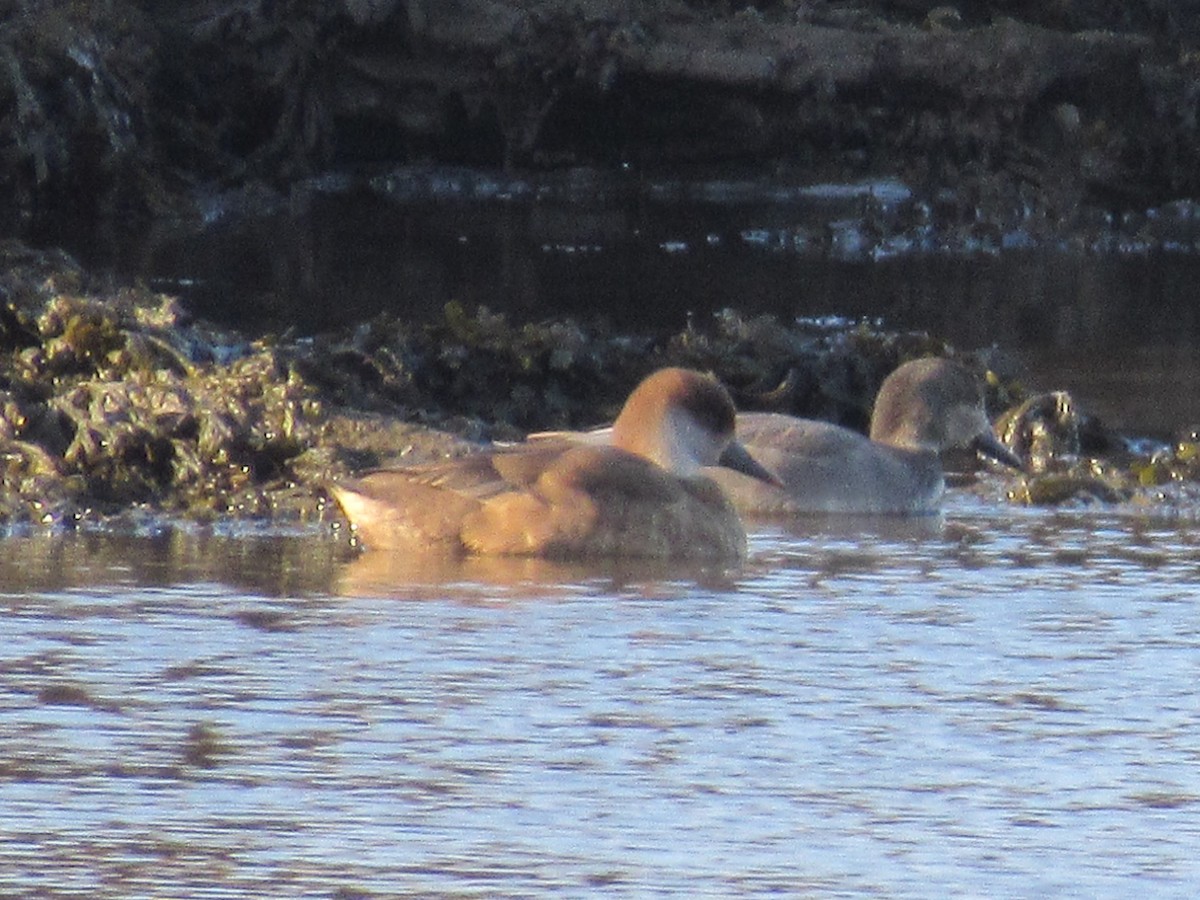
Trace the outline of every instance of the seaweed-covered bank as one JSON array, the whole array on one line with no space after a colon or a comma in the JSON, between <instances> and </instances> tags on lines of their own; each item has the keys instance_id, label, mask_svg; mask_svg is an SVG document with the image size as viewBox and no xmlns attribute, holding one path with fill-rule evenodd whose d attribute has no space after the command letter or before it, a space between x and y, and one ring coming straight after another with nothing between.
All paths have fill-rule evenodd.
<instances>
[{"instance_id":1,"label":"seaweed-covered bank","mask_svg":"<svg viewBox=\"0 0 1200 900\"><path fill-rule=\"evenodd\" d=\"M448 306L439 321L414 325L385 316L316 337L248 337L195 319L174 298L135 286L98 285L69 257L8 241L0 246L0 441L3 457L0 521L7 527L70 527L81 522L258 520L279 524L334 519L323 486L333 479L368 468L471 452L491 439L517 439L530 430L585 426L612 418L631 387L651 369L670 363L712 371L729 385L739 405L816 416L865 429L874 394L885 375L905 359L933 353L956 355L989 374L989 403L1004 439L1031 462L1024 478L987 483L1014 502L1169 502L1200 476L1200 444L1191 438L1142 452L1078 411L1065 392L1028 396L995 355L964 354L925 334L888 332L846 322L787 322L726 311L675 332L618 333L603 323L559 319L519 327L487 311Z\"/></svg>"}]
</instances>

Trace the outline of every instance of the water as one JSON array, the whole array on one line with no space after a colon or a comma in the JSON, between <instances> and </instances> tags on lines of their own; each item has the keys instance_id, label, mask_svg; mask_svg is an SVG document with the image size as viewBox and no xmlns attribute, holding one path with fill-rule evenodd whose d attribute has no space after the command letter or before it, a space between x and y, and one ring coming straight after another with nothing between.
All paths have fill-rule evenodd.
<instances>
[{"instance_id":1,"label":"water","mask_svg":"<svg viewBox=\"0 0 1200 900\"><path fill-rule=\"evenodd\" d=\"M978 493L952 490L944 517L920 520L818 519L754 526L746 566L565 565L512 559L411 565L354 553L330 531L169 530L155 534L90 533L5 538L0 578L0 896L122 898L615 896L1194 897L1200 889L1200 614L1200 519L1188 505L1027 510L1007 504L997 483ZM620 183L577 173L539 184L472 173L406 172L367 192L318 189L268 216L242 220L216 201L212 230L121 243L83 259L182 293L202 314L243 327L322 330L387 309L400 316L434 316L451 299L483 303L520 319L601 310L624 327L679 328L688 316L732 305L748 312L883 318L894 327L927 328L965 348L998 344L1025 365L1032 388L1071 390L1080 407L1131 433L1165 434L1199 420L1196 209L1186 204L1062 245L973 228L930 231L912 194L888 181L840 192L739 184Z\"/></svg>"},{"instance_id":2,"label":"water","mask_svg":"<svg viewBox=\"0 0 1200 900\"><path fill-rule=\"evenodd\" d=\"M0 578L5 641L0 656L0 895L52 897L465 896L1018 896L1193 896L1200 885L1200 707L1198 703L1200 526L1188 519L1118 511L1028 511L954 492L944 518L911 522L847 519L755 527L749 562L740 570L568 567L528 562L409 571L358 560L328 534L27 537L8 540Z\"/></svg>"}]
</instances>

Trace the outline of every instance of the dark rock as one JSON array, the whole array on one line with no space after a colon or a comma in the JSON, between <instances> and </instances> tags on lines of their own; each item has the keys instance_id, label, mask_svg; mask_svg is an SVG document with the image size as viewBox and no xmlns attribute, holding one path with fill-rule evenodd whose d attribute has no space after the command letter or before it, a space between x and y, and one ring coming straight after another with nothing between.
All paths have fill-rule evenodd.
<instances>
[{"instance_id":1,"label":"dark rock","mask_svg":"<svg viewBox=\"0 0 1200 900\"><path fill-rule=\"evenodd\" d=\"M640 167L722 162L787 167L801 180L848 180L884 172L934 190L1064 214L1083 200L1122 210L1200 193L1200 143L1194 105L1200 74L1193 49L1200 34L1195 1L1020 3L984 0L950 6L918 0L825 4L596 0L458 0L348 0L327 4L247 3L225 0L71 2L67 0L7 0L0 42L0 185L13 200L8 227L63 228L66 220L147 218L191 208L191 185L284 187L331 168L419 161L534 166L630 163Z\"/></svg>"}]
</instances>

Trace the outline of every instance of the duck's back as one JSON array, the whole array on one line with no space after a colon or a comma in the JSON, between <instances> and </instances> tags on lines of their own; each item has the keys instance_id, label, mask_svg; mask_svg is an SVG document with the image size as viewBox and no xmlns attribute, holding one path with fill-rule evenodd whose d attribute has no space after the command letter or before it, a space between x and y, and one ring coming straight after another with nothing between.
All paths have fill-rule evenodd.
<instances>
[{"instance_id":1,"label":"duck's back","mask_svg":"<svg viewBox=\"0 0 1200 900\"><path fill-rule=\"evenodd\" d=\"M804 513L925 514L937 512L945 485L937 453L905 450L874 442L861 434L829 423L770 413L747 413L738 415L737 429L744 445L759 462L780 477L785 486L782 490L728 471L713 470L709 473L727 494L742 515L762 515Z\"/></svg>"},{"instance_id":2,"label":"duck's back","mask_svg":"<svg viewBox=\"0 0 1200 900\"><path fill-rule=\"evenodd\" d=\"M363 509L362 519L350 514L368 548L419 551L434 545L453 550L490 555L531 555L551 557L628 557L737 559L744 555L745 534L732 507L716 485L704 478L680 478L637 456L611 447L548 443L431 466L374 473L340 490L338 499L346 509Z\"/></svg>"},{"instance_id":3,"label":"duck's back","mask_svg":"<svg viewBox=\"0 0 1200 900\"><path fill-rule=\"evenodd\" d=\"M609 447L573 446L564 449L527 490L514 490L495 495L463 523L462 541L471 552L559 557L626 557L738 559L744 554L745 536L736 514L719 489L705 478L679 478L637 456Z\"/></svg>"}]
</instances>

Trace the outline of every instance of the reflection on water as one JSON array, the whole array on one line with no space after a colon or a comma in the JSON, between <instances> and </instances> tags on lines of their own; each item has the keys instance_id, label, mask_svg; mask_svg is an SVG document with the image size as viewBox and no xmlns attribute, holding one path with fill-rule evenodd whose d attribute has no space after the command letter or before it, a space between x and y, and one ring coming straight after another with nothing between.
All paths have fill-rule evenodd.
<instances>
[{"instance_id":1,"label":"reflection on water","mask_svg":"<svg viewBox=\"0 0 1200 900\"><path fill-rule=\"evenodd\" d=\"M620 594L628 589L639 590L655 581L674 582L685 579L712 591L730 590L733 583L725 569L698 562L620 559L580 562L514 557L462 557L446 554L406 555L366 552L341 568L332 590L343 596L390 597L401 599L448 598L468 602L526 598L532 593L541 598L585 593Z\"/></svg>"},{"instance_id":2,"label":"reflection on water","mask_svg":"<svg viewBox=\"0 0 1200 900\"><path fill-rule=\"evenodd\" d=\"M222 536L207 530L167 529L149 536L137 536L126 533L82 532L63 537L42 533L21 537L7 536L0 543L0 590L29 595L87 589L100 585L116 588L126 585L169 589L179 583L210 582L265 595L327 592L339 559L352 557L351 552L328 541L313 541L279 533L257 534L245 530Z\"/></svg>"},{"instance_id":3,"label":"reflection on water","mask_svg":"<svg viewBox=\"0 0 1200 900\"><path fill-rule=\"evenodd\" d=\"M608 570L517 564L392 573L319 533L225 537L203 534L8 539L0 569L0 748L0 895L61 897L468 896L578 894L964 896L1192 896L1200 883L1200 781L1196 659L1200 659L1200 533L1191 524L1122 512L1016 510L954 495L944 517L909 522L837 519L757 527L750 562L739 571Z\"/></svg>"}]
</instances>

